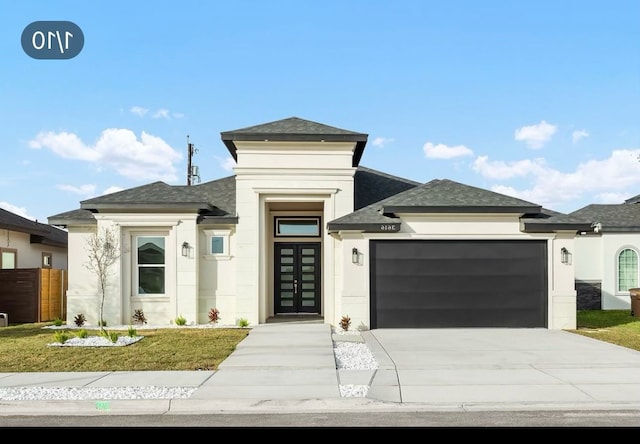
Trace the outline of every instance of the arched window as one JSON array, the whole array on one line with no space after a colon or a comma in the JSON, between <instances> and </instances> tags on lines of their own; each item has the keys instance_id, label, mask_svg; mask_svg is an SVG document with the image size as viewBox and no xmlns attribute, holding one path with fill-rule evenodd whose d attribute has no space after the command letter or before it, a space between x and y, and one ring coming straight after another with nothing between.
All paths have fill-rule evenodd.
<instances>
[{"instance_id":1,"label":"arched window","mask_svg":"<svg viewBox=\"0 0 640 444\"><path fill-rule=\"evenodd\" d=\"M638 255L633 249L626 248L621 251L618 256L618 265L617 290L620 292L626 292L631 288L638 288Z\"/></svg>"}]
</instances>

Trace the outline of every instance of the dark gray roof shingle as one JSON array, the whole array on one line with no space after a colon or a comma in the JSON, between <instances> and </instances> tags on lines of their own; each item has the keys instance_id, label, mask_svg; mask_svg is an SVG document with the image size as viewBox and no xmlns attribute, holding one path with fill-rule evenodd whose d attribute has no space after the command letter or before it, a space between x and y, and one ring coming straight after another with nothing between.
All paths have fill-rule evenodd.
<instances>
[{"instance_id":1,"label":"dark gray roof shingle","mask_svg":"<svg viewBox=\"0 0 640 444\"><path fill-rule=\"evenodd\" d=\"M523 231L528 232L547 232L559 230L572 230L583 232L589 232L593 231L592 223L588 220L574 215L569 215L557 212L549 209L543 208L539 214L531 216L524 216L520 219L523 226Z\"/></svg>"},{"instance_id":2,"label":"dark gray roof shingle","mask_svg":"<svg viewBox=\"0 0 640 444\"><path fill-rule=\"evenodd\" d=\"M235 212L235 176L228 177L190 186L172 186L162 182L157 182L86 200L81 202L81 208L52 216L48 218L51 224L63 226L70 224L95 223L94 212L107 211L138 210L164 212L181 211L188 211L199 212L200 223L237 223Z\"/></svg>"},{"instance_id":3,"label":"dark gray roof shingle","mask_svg":"<svg viewBox=\"0 0 640 444\"><path fill-rule=\"evenodd\" d=\"M50 216L48 219L49 224L59 226L80 225L93 224L97 223L97 222L92 212L88 210L77 209L69 211Z\"/></svg>"},{"instance_id":4,"label":"dark gray roof shingle","mask_svg":"<svg viewBox=\"0 0 640 444\"><path fill-rule=\"evenodd\" d=\"M10 212L7 210L0 208L0 228L12 231L22 232L30 235L30 243L38 243L51 246L66 248L68 244L68 233L65 231L53 226L28 219Z\"/></svg>"},{"instance_id":5,"label":"dark gray roof shingle","mask_svg":"<svg viewBox=\"0 0 640 444\"><path fill-rule=\"evenodd\" d=\"M403 212L430 213L456 212L473 213L528 213L535 214L540 212L542 206L513 197L487 190L467 185L446 179L436 179L387 199L382 203L383 213L399 213Z\"/></svg>"},{"instance_id":6,"label":"dark gray roof shingle","mask_svg":"<svg viewBox=\"0 0 640 444\"><path fill-rule=\"evenodd\" d=\"M576 217L572 217L550 210L544 209L540 206L523 200L445 179L446 180L433 180L372 204L332 221L327 224L329 231L347 230L382 231L395 231L399 229L400 221L394 214L399 213L520 213L524 232L547 232L561 229L570 230L587 230L590 226L589 222Z\"/></svg>"},{"instance_id":7,"label":"dark gray roof shingle","mask_svg":"<svg viewBox=\"0 0 640 444\"><path fill-rule=\"evenodd\" d=\"M599 223L601 232L636 232L640 231L640 204L635 203L635 197L625 202L634 202L621 204L591 204L569 214L572 216L579 217L590 221L594 224Z\"/></svg>"},{"instance_id":8,"label":"dark gray roof shingle","mask_svg":"<svg viewBox=\"0 0 640 444\"><path fill-rule=\"evenodd\" d=\"M354 207L356 210L402 192L420 185L421 183L380 172L375 170L359 166L354 177Z\"/></svg>"}]
</instances>

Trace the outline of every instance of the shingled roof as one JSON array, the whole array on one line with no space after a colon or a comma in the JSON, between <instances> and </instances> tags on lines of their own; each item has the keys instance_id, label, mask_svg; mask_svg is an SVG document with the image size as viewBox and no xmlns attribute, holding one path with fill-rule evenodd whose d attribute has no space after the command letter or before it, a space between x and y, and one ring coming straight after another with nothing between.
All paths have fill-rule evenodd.
<instances>
[{"instance_id":1,"label":"shingled roof","mask_svg":"<svg viewBox=\"0 0 640 444\"><path fill-rule=\"evenodd\" d=\"M328 231L349 230L359 230L377 232L392 232L400 230L400 220L396 215L400 213L509 213L520 214L524 231L551 231L561 229L588 229L590 224L578 218L570 218L565 215L549 210L543 210L541 206L517 198L444 179L431 181L365 207L352 213L327 223Z\"/></svg>"},{"instance_id":2,"label":"shingled roof","mask_svg":"<svg viewBox=\"0 0 640 444\"><path fill-rule=\"evenodd\" d=\"M371 204L420 185L421 183L360 166L358 167L354 176L354 209L359 209Z\"/></svg>"},{"instance_id":3,"label":"shingled roof","mask_svg":"<svg viewBox=\"0 0 640 444\"><path fill-rule=\"evenodd\" d=\"M236 141L300 141L323 142L355 142L356 146L353 156L352 167L358 166L368 138L367 134L355 132L295 117L280 120L221 133L221 139L233 157L237 162L237 152Z\"/></svg>"},{"instance_id":4,"label":"shingled roof","mask_svg":"<svg viewBox=\"0 0 640 444\"><path fill-rule=\"evenodd\" d=\"M0 229L25 233L30 235L30 243L37 243L57 247L66 248L68 244L68 233L65 231L53 226L28 219L1 208L0 209Z\"/></svg>"},{"instance_id":5,"label":"shingled roof","mask_svg":"<svg viewBox=\"0 0 640 444\"><path fill-rule=\"evenodd\" d=\"M50 224L66 226L70 224L96 223L92 213L101 212L134 211L173 212L185 211L199 213L200 223L237 223L237 218L235 214L235 176L228 177L192 186L174 186L161 182L157 182L89 199L81 202L81 208L49 217Z\"/></svg>"},{"instance_id":6,"label":"shingled roof","mask_svg":"<svg viewBox=\"0 0 640 444\"><path fill-rule=\"evenodd\" d=\"M591 204L569 214L572 216L579 217L591 221L594 225L599 223L599 232L640 232L640 204L637 203L637 196L629 199L622 204Z\"/></svg>"}]
</instances>

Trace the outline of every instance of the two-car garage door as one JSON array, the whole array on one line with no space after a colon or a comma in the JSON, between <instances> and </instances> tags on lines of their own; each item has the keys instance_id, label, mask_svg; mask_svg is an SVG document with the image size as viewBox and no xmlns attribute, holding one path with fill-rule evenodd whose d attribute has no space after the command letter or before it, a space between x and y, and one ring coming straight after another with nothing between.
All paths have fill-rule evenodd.
<instances>
[{"instance_id":1,"label":"two-car garage door","mask_svg":"<svg viewBox=\"0 0 640 444\"><path fill-rule=\"evenodd\" d=\"M547 241L525 240L377 240L370 243L371 273L371 328L437 328L460 327L500 327L509 328L532 327L547 328Z\"/></svg>"}]
</instances>

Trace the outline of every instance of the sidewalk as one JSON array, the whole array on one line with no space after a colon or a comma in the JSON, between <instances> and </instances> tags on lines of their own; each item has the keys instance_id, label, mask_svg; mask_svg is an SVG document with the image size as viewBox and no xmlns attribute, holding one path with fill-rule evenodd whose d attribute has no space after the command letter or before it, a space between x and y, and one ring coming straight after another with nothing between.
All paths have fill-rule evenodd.
<instances>
[{"instance_id":1,"label":"sidewalk","mask_svg":"<svg viewBox=\"0 0 640 444\"><path fill-rule=\"evenodd\" d=\"M8 401L0 398L0 416L19 415L175 414L204 413L254 413L319 412L349 410L378 411L633 410L640 410L640 352L562 331L539 329L404 329L363 331L357 336L333 335L330 324L308 323L283 323L257 325L216 371L49 373L0 373L0 389L24 387L128 388L163 387L170 396L162 399L107 399ZM334 341L364 341L375 357L379 368L368 370L337 370L334 352ZM347 384L368 386L367 397L342 397L340 387Z\"/></svg>"}]
</instances>

